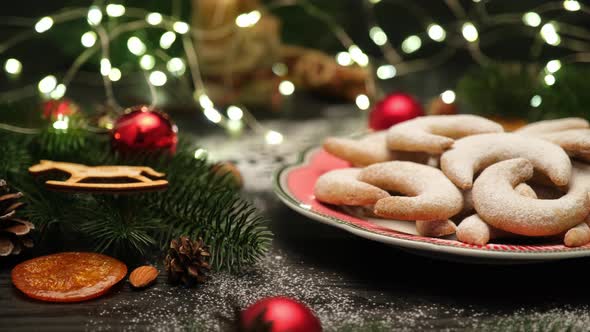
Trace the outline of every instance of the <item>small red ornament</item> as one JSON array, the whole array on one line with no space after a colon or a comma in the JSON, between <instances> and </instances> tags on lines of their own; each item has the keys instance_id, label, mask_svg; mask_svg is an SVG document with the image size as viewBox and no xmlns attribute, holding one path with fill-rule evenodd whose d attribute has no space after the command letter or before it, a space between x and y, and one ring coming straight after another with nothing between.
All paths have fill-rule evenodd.
<instances>
[{"instance_id":1,"label":"small red ornament","mask_svg":"<svg viewBox=\"0 0 590 332\"><path fill-rule=\"evenodd\" d=\"M271 297L262 299L250 306L242 312L241 319L242 329L248 331L253 329L257 324L266 323L270 325L268 331L273 332L321 332L322 328L319 320L307 306L293 299L279 296L277 297Z\"/></svg>"},{"instance_id":2,"label":"small red ornament","mask_svg":"<svg viewBox=\"0 0 590 332\"><path fill-rule=\"evenodd\" d=\"M424 114L422 107L418 101L410 95L405 93L391 93L375 105L369 116L369 128L376 130L382 130L387 129L393 125L422 115Z\"/></svg>"},{"instance_id":3,"label":"small red ornament","mask_svg":"<svg viewBox=\"0 0 590 332\"><path fill-rule=\"evenodd\" d=\"M151 109L147 106L135 106L125 111L125 114L118 118L113 126L112 135L112 143L114 148L119 151L124 153L133 152L167 151L172 154L176 151L177 137L177 128L170 120L167 115L157 110Z\"/></svg>"},{"instance_id":4,"label":"small red ornament","mask_svg":"<svg viewBox=\"0 0 590 332\"><path fill-rule=\"evenodd\" d=\"M62 116L70 116L78 112L79 108L75 103L68 99L65 98L57 100L50 100L43 102L42 106L43 110L42 118L49 120L55 120Z\"/></svg>"}]
</instances>

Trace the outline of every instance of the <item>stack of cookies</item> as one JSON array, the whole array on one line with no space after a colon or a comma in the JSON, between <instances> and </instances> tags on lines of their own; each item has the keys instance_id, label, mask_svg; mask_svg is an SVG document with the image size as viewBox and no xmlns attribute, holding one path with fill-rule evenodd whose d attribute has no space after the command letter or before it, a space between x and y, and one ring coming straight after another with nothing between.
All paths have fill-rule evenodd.
<instances>
[{"instance_id":1,"label":"stack of cookies","mask_svg":"<svg viewBox=\"0 0 590 332\"><path fill-rule=\"evenodd\" d=\"M421 117L392 126L388 131L371 133L359 139L341 138L327 138L322 146L326 151L349 162L354 167L330 171L322 175L316 182L314 192L317 200L328 204L369 208L371 213L381 218L415 222L417 232L424 236L438 237L456 234L458 241L478 245L484 245L496 239L527 237L559 237L568 246L575 247L590 243L590 228L587 223L590 210L590 166L584 163L590 161L590 125L585 119L570 118L532 123L512 133L505 133L500 124L475 115L439 115Z\"/></svg>"}]
</instances>

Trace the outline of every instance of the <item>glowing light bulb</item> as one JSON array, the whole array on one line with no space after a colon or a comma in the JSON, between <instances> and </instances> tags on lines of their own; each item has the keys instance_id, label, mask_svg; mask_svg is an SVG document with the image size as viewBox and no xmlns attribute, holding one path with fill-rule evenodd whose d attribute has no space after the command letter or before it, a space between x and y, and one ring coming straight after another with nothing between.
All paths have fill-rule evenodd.
<instances>
[{"instance_id":1,"label":"glowing light bulb","mask_svg":"<svg viewBox=\"0 0 590 332\"><path fill-rule=\"evenodd\" d=\"M445 104L451 104L455 101L456 97L456 95L454 91L450 90L447 90L442 93L441 94L440 96L442 100Z\"/></svg>"},{"instance_id":2,"label":"glowing light bulb","mask_svg":"<svg viewBox=\"0 0 590 332\"><path fill-rule=\"evenodd\" d=\"M159 13L155 12L151 13L150 12L147 16L146 14L146 22L151 25L156 25L160 24L163 20L163 16Z\"/></svg>"},{"instance_id":3,"label":"glowing light bulb","mask_svg":"<svg viewBox=\"0 0 590 332\"><path fill-rule=\"evenodd\" d=\"M238 27L245 28L253 26L259 21L261 17L261 13L257 10L255 10L248 13L244 13L237 16L235 20L235 23Z\"/></svg>"},{"instance_id":4,"label":"glowing light bulb","mask_svg":"<svg viewBox=\"0 0 590 332\"><path fill-rule=\"evenodd\" d=\"M153 55L145 54L140 59L140 67L145 70L150 70L154 68L156 61Z\"/></svg>"},{"instance_id":5,"label":"glowing light bulb","mask_svg":"<svg viewBox=\"0 0 590 332\"><path fill-rule=\"evenodd\" d=\"M230 119L226 124L226 128L230 134L236 134L241 132L243 128L243 122L238 120L232 120Z\"/></svg>"},{"instance_id":6,"label":"glowing light bulb","mask_svg":"<svg viewBox=\"0 0 590 332\"><path fill-rule=\"evenodd\" d=\"M48 16L42 18L36 23L34 29L35 27L36 32L41 33L48 31L53 26L54 22L52 18Z\"/></svg>"},{"instance_id":7,"label":"glowing light bulb","mask_svg":"<svg viewBox=\"0 0 590 332\"><path fill-rule=\"evenodd\" d=\"M172 58L166 63L167 70L171 73L176 76L180 76L183 75L186 69L186 66L183 60L177 57L173 58Z\"/></svg>"},{"instance_id":8,"label":"glowing light bulb","mask_svg":"<svg viewBox=\"0 0 590 332\"><path fill-rule=\"evenodd\" d=\"M175 33L171 31L168 31L163 34L162 35L159 42L161 48L166 49L170 48L176 39L176 35Z\"/></svg>"},{"instance_id":9,"label":"glowing light bulb","mask_svg":"<svg viewBox=\"0 0 590 332\"><path fill-rule=\"evenodd\" d=\"M130 52L133 54L138 56L144 54L146 51L146 46L138 37L134 36L133 36L129 38L127 42L127 46Z\"/></svg>"},{"instance_id":10,"label":"glowing light bulb","mask_svg":"<svg viewBox=\"0 0 590 332\"><path fill-rule=\"evenodd\" d=\"M390 79L396 76L397 72L395 66L391 65L381 65L383 66L379 66L376 72L377 77L382 80Z\"/></svg>"},{"instance_id":11,"label":"glowing light bulb","mask_svg":"<svg viewBox=\"0 0 590 332\"><path fill-rule=\"evenodd\" d=\"M106 58L102 58L100 62L100 71L103 76L108 76L112 68L110 60Z\"/></svg>"},{"instance_id":12,"label":"glowing light bulb","mask_svg":"<svg viewBox=\"0 0 590 332\"><path fill-rule=\"evenodd\" d=\"M54 129L61 130L67 130L69 126L69 117L62 114L58 114L57 119L52 125Z\"/></svg>"},{"instance_id":13,"label":"glowing light bulb","mask_svg":"<svg viewBox=\"0 0 590 332\"><path fill-rule=\"evenodd\" d=\"M113 67L108 75L108 77L111 81L115 82L120 80L122 75L121 71L117 68Z\"/></svg>"},{"instance_id":14,"label":"glowing light bulb","mask_svg":"<svg viewBox=\"0 0 590 332\"><path fill-rule=\"evenodd\" d=\"M99 25L101 23L103 15L102 12L99 7L95 6L91 6L87 14L87 21L90 25L95 26Z\"/></svg>"},{"instance_id":15,"label":"glowing light bulb","mask_svg":"<svg viewBox=\"0 0 590 332\"><path fill-rule=\"evenodd\" d=\"M199 148L195 150L194 154L194 158L197 159L206 159L208 154L207 150L200 148Z\"/></svg>"},{"instance_id":16,"label":"glowing light bulb","mask_svg":"<svg viewBox=\"0 0 590 332\"><path fill-rule=\"evenodd\" d=\"M281 94L285 96L292 95L295 91L295 87L293 83L290 81L286 80L279 83L278 89L280 93Z\"/></svg>"},{"instance_id":17,"label":"glowing light bulb","mask_svg":"<svg viewBox=\"0 0 590 332\"><path fill-rule=\"evenodd\" d=\"M81 43L84 47L88 48L92 47L96 43L97 37L96 33L92 31L88 31L81 36Z\"/></svg>"},{"instance_id":18,"label":"glowing light bulb","mask_svg":"<svg viewBox=\"0 0 590 332\"><path fill-rule=\"evenodd\" d=\"M187 23L180 21L178 21L174 23L173 26L174 31L175 31L180 34L186 34L190 29L189 25Z\"/></svg>"},{"instance_id":19,"label":"glowing light bulb","mask_svg":"<svg viewBox=\"0 0 590 332\"><path fill-rule=\"evenodd\" d=\"M463 24L462 29L462 33L464 38L469 42L475 42L478 38L478 31L474 25L470 22L467 22Z\"/></svg>"},{"instance_id":20,"label":"glowing light bulb","mask_svg":"<svg viewBox=\"0 0 590 332\"><path fill-rule=\"evenodd\" d=\"M201 94L198 98L199 103L201 107L201 108L205 109L214 107L214 103L212 101L209 97L209 96L205 94Z\"/></svg>"},{"instance_id":21,"label":"glowing light bulb","mask_svg":"<svg viewBox=\"0 0 590 332\"><path fill-rule=\"evenodd\" d=\"M126 10L125 6L124 6L120 4L108 4L106 7L106 12L108 16L113 17L119 17L124 15Z\"/></svg>"},{"instance_id":22,"label":"glowing light bulb","mask_svg":"<svg viewBox=\"0 0 590 332\"><path fill-rule=\"evenodd\" d=\"M421 38L415 35L413 35L408 37L403 41L401 45L402 51L409 54L414 52L421 48L422 43Z\"/></svg>"},{"instance_id":23,"label":"glowing light bulb","mask_svg":"<svg viewBox=\"0 0 590 332\"><path fill-rule=\"evenodd\" d=\"M22 64L19 60L12 58L8 58L10 59L7 59L4 65L4 68L7 73L13 75L17 75L21 73L22 69Z\"/></svg>"},{"instance_id":24,"label":"glowing light bulb","mask_svg":"<svg viewBox=\"0 0 590 332\"><path fill-rule=\"evenodd\" d=\"M367 95L363 94L359 94L355 99L355 102L358 108L362 110L367 110L370 106L370 101Z\"/></svg>"},{"instance_id":25,"label":"glowing light bulb","mask_svg":"<svg viewBox=\"0 0 590 332\"><path fill-rule=\"evenodd\" d=\"M428 26L427 31L429 37L433 40L439 42L444 41L446 37L446 32L440 25L433 23Z\"/></svg>"},{"instance_id":26,"label":"glowing light bulb","mask_svg":"<svg viewBox=\"0 0 590 332\"><path fill-rule=\"evenodd\" d=\"M219 111L212 107L211 107L203 109L204 114L208 120L214 123L218 123L221 122L222 118L222 116Z\"/></svg>"},{"instance_id":27,"label":"glowing light bulb","mask_svg":"<svg viewBox=\"0 0 590 332\"><path fill-rule=\"evenodd\" d=\"M535 108L539 107L542 103L542 97L538 95L534 95L531 99L530 101L530 105Z\"/></svg>"},{"instance_id":28,"label":"glowing light bulb","mask_svg":"<svg viewBox=\"0 0 590 332\"><path fill-rule=\"evenodd\" d=\"M65 85L63 84L58 84L53 91L50 92L50 97L57 100L58 99L62 98L65 94L67 89Z\"/></svg>"},{"instance_id":29,"label":"glowing light bulb","mask_svg":"<svg viewBox=\"0 0 590 332\"><path fill-rule=\"evenodd\" d=\"M524 23L524 24L532 27L536 27L540 25L542 21L540 15L535 12L528 12L523 15L522 19Z\"/></svg>"},{"instance_id":30,"label":"glowing light bulb","mask_svg":"<svg viewBox=\"0 0 590 332\"><path fill-rule=\"evenodd\" d=\"M561 69L562 65L560 60L551 60L546 64L546 68L547 72L552 73L554 73Z\"/></svg>"},{"instance_id":31,"label":"glowing light bulb","mask_svg":"<svg viewBox=\"0 0 590 332\"><path fill-rule=\"evenodd\" d=\"M555 84L556 80L555 76L551 74L547 74L544 78L544 81L546 85L551 86Z\"/></svg>"},{"instance_id":32,"label":"glowing light bulb","mask_svg":"<svg viewBox=\"0 0 590 332\"><path fill-rule=\"evenodd\" d=\"M380 27L376 26L375 26L370 29L369 33L370 37L376 45L382 46L383 45L387 43L388 39L387 35L385 33Z\"/></svg>"},{"instance_id":33,"label":"glowing light bulb","mask_svg":"<svg viewBox=\"0 0 590 332\"><path fill-rule=\"evenodd\" d=\"M57 80L55 76L51 75L48 75L39 81L38 86L39 91L42 93L47 94L54 90L57 84Z\"/></svg>"},{"instance_id":34,"label":"glowing light bulb","mask_svg":"<svg viewBox=\"0 0 590 332\"><path fill-rule=\"evenodd\" d=\"M555 25L551 22L544 24L540 31L542 35L546 35L555 34L557 33L557 29Z\"/></svg>"},{"instance_id":35,"label":"glowing light bulb","mask_svg":"<svg viewBox=\"0 0 590 332\"><path fill-rule=\"evenodd\" d=\"M161 71L155 71L151 72L149 76L149 80L151 84L158 87L161 86L165 85L167 81L167 77L165 73Z\"/></svg>"},{"instance_id":36,"label":"glowing light bulb","mask_svg":"<svg viewBox=\"0 0 590 332\"><path fill-rule=\"evenodd\" d=\"M353 61L357 63L358 65L363 66L363 67L368 65L369 61L368 57L358 46L353 44L349 47L348 52Z\"/></svg>"},{"instance_id":37,"label":"glowing light bulb","mask_svg":"<svg viewBox=\"0 0 590 332\"><path fill-rule=\"evenodd\" d=\"M381 2L383 0L369 0L369 2L373 4L377 4Z\"/></svg>"},{"instance_id":38,"label":"glowing light bulb","mask_svg":"<svg viewBox=\"0 0 590 332\"><path fill-rule=\"evenodd\" d=\"M241 120L243 117L243 110L236 106L232 105L227 108L227 115L230 120Z\"/></svg>"},{"instance_id":39,"label":"glowing light bulb","mask_svg":"<svg viewBox=\"0 0 590 332\"><path fill-rule=\"evenodd\" d=\"M575 0L564 0L563 2L563 6L566 10L571 11L577 11L581 9L581 6L579 2Z\"/></svg>"},{"instance_id":40,"label":"glowing light bulb","mask_svg":"<svg viewBox=\"0 0 590 332\"><path fill-rule=\"evenodd\" d=\"M285 76L288 72L288 68L286 64L282 63L275 63L274 65L273 63L272 69L273 73L278 76Z\"/></svg>"},{"instance_id":41,"label":"glowing light bulb","mask_svg":"<svg viewBox=\"0 0 590 332\"><path fill-rule=\"evenodd\" d=\"M560 44L561 40L559 35L557 32L557 28L555 24L551 22L550 22L543 25L540 31L540 34L547 44L554 46L556 46Z\"/></svg>"},{"instance_id":42,"label":"glowing light bulb","mask_svg":"<svg viewBox=\"0 0 590 332\"><path fill-rule=\"evenodd\" d=\"M354 63L352 59L352 58L348 52L339 52L336 56L336 60L339 65L344 66L349 66L353 64Z\"/></svg>"},{"instance_id":43,"label":"glowing light bulb","mask_svg":"<svg viewBox=\"0 0 590 332\"><path fill-rule=\"evenodd\" d=\"M282 143L283 141L283 135L277 131L271 130L266 133L265 138L266 143L270 145L277 145Z\"/></svg>"}]
</instances>

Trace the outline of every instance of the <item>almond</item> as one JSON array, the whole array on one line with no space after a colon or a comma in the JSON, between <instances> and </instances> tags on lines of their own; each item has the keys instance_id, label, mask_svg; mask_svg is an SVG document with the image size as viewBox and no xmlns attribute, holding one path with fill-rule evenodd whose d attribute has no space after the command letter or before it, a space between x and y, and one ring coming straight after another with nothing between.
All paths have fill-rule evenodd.
<instances>
[{"instance_id":1,"label":"almond","mask_svg":"<svg viewBox=\"0 0 590 332\"><path fill-rule=\"evenodd\" d=\"M142 288L147 286L154 282L160 272L154 267L145 265L147 266L141 266L132 271L129 277L129 280L132 286L136 288Z\"/></svg>"}]
</instances>

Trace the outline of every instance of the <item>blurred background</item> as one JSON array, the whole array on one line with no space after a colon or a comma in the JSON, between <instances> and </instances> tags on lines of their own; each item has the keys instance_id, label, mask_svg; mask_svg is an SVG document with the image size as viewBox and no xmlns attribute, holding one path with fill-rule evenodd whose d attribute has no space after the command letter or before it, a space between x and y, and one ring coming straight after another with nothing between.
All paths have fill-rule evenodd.
<instances>
[{"instance_id":1,"label":"blurred background","mask_svg":"<svg viewBox=\"0 0 590 332\"><path fill-rule=\"evenodd\" d=\"M258 119L314 115L318 107L335 104L356 105L362 118L390 93L409 93L423 106L423 113L438 114L461 112L478 113L510 122L569 116L587 117L587 91L590 85L585 78L589 56L588 9L582 1L447 0L443 1L362 0L281 0L269 1L247 0L97 1L60 1L42 2L26 0L5 5L0 23L0 59L3 71L0 77L0 106L4 123L26 126L39 125L38 109L53 113L59 108L74 108L89 116L96 126L108 128L126 107L141 104L157 106L191 126L215 130L220 127L235 136L247 130L267 132Z\"/></svg>"}]
</instances>

